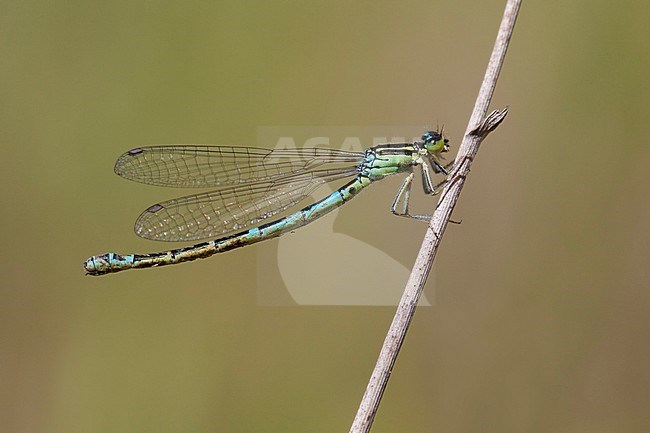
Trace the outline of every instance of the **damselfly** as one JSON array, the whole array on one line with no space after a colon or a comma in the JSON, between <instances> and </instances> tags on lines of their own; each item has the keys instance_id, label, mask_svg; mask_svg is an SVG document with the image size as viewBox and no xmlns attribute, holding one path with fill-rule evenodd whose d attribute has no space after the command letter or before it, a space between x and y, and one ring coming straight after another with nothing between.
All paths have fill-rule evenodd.
<instances>
[{"instance_id":1,"label":"damselfly","mask_svg":"<svg viewBox=\"0 0 650 433\"><path fill-rule=\"evenodd\" d=\"M84 262L86 274L101 275L125 270L170 265L193 260L276 237L309 223L337 208L355 196L366 186L391 174L408 173L391 206L391 211L398 216L425 218L409 214L409 197L416 165L421 167L424 192L436 195L441 184L432 184L431 171L447 175L447 166L441 165L443 159L441 154L449 150L448 140L439 131L427 131L415 142L382 144L366 149L363 153L320 148L290 149L269 149L249 147L202 146L158 146L135 148L118 157L115 167L116 174L131 180L153 185L173 187L217 187L213 191L186 196L153 205L141 214L134 225L136 234L146 239L166 241L191 241L215 237L219 238L191 246L157 253L124 255L108 253L91 257ZM325 198L283 218L267 223L263 222L297 204L316 190L319 185L349 177L353 179Z\"/></svg>"}]
</instances>

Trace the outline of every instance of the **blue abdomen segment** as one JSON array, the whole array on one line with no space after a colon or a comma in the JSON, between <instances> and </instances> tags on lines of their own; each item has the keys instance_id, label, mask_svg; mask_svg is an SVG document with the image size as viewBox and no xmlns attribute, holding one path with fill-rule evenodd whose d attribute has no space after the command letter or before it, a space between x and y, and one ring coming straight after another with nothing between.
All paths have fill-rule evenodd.
<instances>
[{"instance_id":1,"label":"blue abdomen segment","mask_svg":"<svg viewBox=\"0 0 650 433\"><path fill-rule=\"evenodd\" d=\"M365 187L371 183L371 179L360 174L355 179L323 199L292 214L278 220L226 237L206 242L190 247L176 249L158 253L139 255L122 255L114 253L108 253L91 257L83 265L88 275L101 275L131 269L164 266L209 257L215 254L252 244L268 239L276 238L287 232L303 226L321 217L337 208L356 195Z\"/></svg>"}]
</instances>

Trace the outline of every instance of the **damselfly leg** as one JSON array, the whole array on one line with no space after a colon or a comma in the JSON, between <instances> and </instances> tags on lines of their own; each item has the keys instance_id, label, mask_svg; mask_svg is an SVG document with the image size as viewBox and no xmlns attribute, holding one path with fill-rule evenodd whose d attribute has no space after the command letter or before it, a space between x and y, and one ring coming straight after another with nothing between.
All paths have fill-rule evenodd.
<instances>
[{"instance_id":1,"label":"damselfly leg","mask_svg":"<svg viewBox=\"0 0 650 433\"><path fill-rule=\"evenodd\" d=\"M411 171L400 187L391 206L390 210L394 215L424 221L429 221L432 215L410 215L409 208L410 193L415 173ZM448 177L435 185L432 184L430 170L428 163L423 161L421 165L422 169L422 175L423 189L426 194L434 196L440 193L442 189L449 179ZM455 162L450 162L444 166L440 166L436 163L435 171L447 175ZM396 210L398 206L401 202L400 210Z\"/></svg>"}]
</instances>

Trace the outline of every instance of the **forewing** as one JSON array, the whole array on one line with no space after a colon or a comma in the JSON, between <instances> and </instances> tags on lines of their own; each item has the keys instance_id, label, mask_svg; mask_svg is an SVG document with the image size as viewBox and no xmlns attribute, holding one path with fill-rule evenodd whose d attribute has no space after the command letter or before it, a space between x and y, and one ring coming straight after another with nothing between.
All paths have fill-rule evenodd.
<instances>
[{"instance_id":1,"label":"forewing","mask_svg":"<svg viewBox=\"0 0 650 433\"><path fill-rule=\"evenodd\" d=\"M233 185L271 181L281 178L311 171L356 166L363 157L362 153L320 148L280 149L269 149L249 147L212 146L200 145L172 145L135 148L125 153L117 159L114 170L117 174L130 180L153 185L173 187L208 187Z\"/></svg>"}]
</instances>

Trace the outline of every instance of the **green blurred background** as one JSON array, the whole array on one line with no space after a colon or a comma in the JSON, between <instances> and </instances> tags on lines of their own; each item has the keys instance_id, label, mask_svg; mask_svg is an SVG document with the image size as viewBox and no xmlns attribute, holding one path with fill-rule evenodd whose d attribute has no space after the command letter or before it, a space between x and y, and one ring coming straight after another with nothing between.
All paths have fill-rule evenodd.
<instances>
[{"instance_id":1,"label":"green blurred background","mask_svg":"<svg viewBox=\"0 0 650 433\"><path fill-rule=\"evenodd\" d=\"M145 207L174 193L127 182L112 174L113 160L129 147L160 143L255 144L260 125L445 125L456 151L469 117L503 10L504 1L327 2L2 1L0 19L0 142L2 149L0 336L0 432L331 432L348 430L395 309L388 307L262 307L255 297L265 278L256 272L277 241L182 266L93 278L84 276L81 263L87 256L108 251L149 252L167 247L137 238L131 229L134 218ZM650 2L573 1L569 2L524 2L492 107L511 106L506 122L484 142L454 216L464 222L447 230L427 292L431 298L435 284L435 306L418 310L380 408L373 432L603 432L649 430L649 202L648 166ZM334 228L370 244L380 230L393 256L409 267L417 254L425 226L391 216L387 209L401 180L395 177L373 187L338 213ZM325 251L315 246L304 259L358 273L345 251Z\"/></svg>"}]
</instances>

